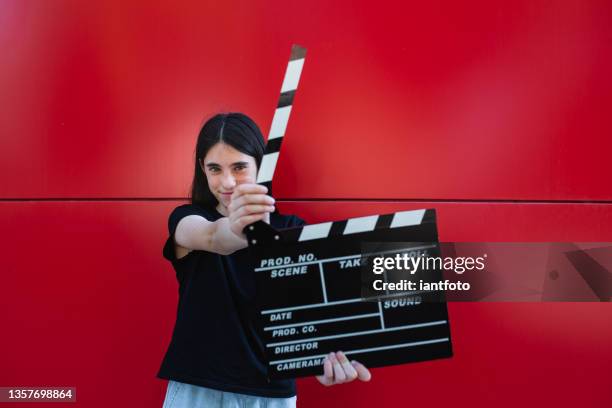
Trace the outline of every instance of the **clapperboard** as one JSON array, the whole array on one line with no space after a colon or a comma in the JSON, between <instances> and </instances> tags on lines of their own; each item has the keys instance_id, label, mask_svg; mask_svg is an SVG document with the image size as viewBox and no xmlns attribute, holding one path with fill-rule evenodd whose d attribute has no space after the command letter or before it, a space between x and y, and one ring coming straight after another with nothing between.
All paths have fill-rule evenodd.
<instances>
[{"instance_id":1,"label":"clapperboard","mask_svg":"<svg viewBox=\"0 0 612 408\"><path fill-rule=\"evenodd\" d=\"M374 253L364 253L364 243L403 243L393 252L418 251L421 255L440 256L435 210L428 209L362 217L281 230L276 230L266 223L260 222L250 225L245 230L255 265L258 317L257 325L263 340L270 378L293 378L302 376L322 374L323 361L328 352L342 350L349 358L359 360L368 367L374 367L451 357L452 350L447 308L442 293L425 292L403 293L400 298L396 295L369 297L364 293L363 265ZM266 149L258 175L257 183L270 187L305 57L305 49L294 45L281 90L281 96L273 119ZM437 279L442 275L439 271L430 275L431 279Z\"/></svg>"}]
</instances>

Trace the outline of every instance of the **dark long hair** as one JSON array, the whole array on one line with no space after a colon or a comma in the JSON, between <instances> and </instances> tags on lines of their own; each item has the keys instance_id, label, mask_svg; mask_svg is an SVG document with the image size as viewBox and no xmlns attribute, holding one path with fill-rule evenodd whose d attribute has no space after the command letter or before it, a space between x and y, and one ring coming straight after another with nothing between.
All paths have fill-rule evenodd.
<instances>
[{"instance_id":1,"label":"dark long hair","mask_svg":"<svg viewBox=\"0 0 612 408\"><path fill-rule=\"evenodd\" d=\"M205 176L200 166L199 161L204 159L210 149L219 142L223 142L241 152L255 158L258 170L264 153L265 143L261 131L255 122L245 114L239 113L225 113L216 115L206 121L199 133L195 153L195 166L193 180L191 188L191 202L204 207L215 208L218 202L210 190Z\"/></svg>"}]
</instances>

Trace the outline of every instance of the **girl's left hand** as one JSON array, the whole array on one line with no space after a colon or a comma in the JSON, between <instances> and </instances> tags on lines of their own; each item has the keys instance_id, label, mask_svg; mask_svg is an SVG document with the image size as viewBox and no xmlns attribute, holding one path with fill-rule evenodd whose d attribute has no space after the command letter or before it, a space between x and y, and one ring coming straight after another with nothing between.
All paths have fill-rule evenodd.
<instances>
[{"instance_id":1,"label":"girl's left hand","mask_svg":"<svg viewBox=\"0 0 612 408\"><path fill-rule=\"evenodd\" d=\"M362 364L354 360L351 363L346 356L341 350L336 353L332 352L325 358L323 366L324 370L324 374L316 377L321 384L328 386L350 382L358 378L362 381L368 381L371 379L371 375L368 369Z\"/></svg>"}]
</instances>

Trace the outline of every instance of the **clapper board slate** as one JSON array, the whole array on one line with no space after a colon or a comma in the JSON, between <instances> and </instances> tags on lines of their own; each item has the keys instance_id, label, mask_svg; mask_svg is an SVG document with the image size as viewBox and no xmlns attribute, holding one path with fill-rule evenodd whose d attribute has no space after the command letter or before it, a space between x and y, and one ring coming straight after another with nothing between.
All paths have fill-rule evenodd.
<instances>
[{"instance_id":1,"label":"clapper board slate","mask_svg":"<svg viewBox=\"0 0 612 408\"><path fill-rule=\"evenodd\" d=\"M426 256L440 256L435 210L417 210L384 215L377 215L311 225L278 231L261 221L248 226L245 231L255 266L257 321L271 378L289 378L322 374L324 357L328 352L342 350L351 358L373 367L450 357L452 352L446 304L440 292L421 293L418 298L411 297L371 300L362 297L362 243L403 243L399 249L422 248ZM293 45L262 160L256 181L270 189L305 59L306 48ZM441 279L441 271L430 271L429 280Z\"/></svg>"},{"instance_id":2,"label":"clapper board slate","mask_svg":"<svg viewBox=\"0 0 612 408\"><path fill-rule=\"evenodd\" d=\"M277 231L267 224L257 223L247 228L247 236L255 266L255 277L257 290L258 326L268 364L270 378L291 378L321 374L323 361L327 353L340 350L369 367L375 367L441 358L452 356L452 351L446 302L439 301L440 291L436 295L436 300L427 301L427 293L411 296L379 298L378 302L362 298L362 243L367 242L402 242L404 249L421 248L426 256L440 256L434 210L418 210L356 218ZM433 281L441 278L441 271L429 271Z\"/></svg>"}]
</instances>

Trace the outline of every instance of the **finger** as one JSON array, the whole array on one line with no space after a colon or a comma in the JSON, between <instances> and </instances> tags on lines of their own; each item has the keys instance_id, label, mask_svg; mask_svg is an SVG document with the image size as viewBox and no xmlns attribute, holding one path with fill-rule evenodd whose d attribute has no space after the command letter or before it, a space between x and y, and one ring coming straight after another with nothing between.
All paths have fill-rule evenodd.
<instances>
[{"instance_id":1,"label":"finger","mask_svg":"<svg viewBox=\"0 0 612 408\"><path fill-rule=\"evenodd\" d=\"M370 381L371 377L371 374L369 370L362 364L354 360L350 362L358 373L358 378L362 381Z\"/></svg>"},{"instance_id":2,"label":"finger","mask_svg":"<svg viewBox=\"0 0 612 408\"><path fill-rule=\"evenodd\" d=\"M256 195L249 194L232 199L227 207L230 214L238 212L242 207L246 207L250 205L274 206L275 201L272 197L260 194ZM249 212L246 211L240 214L245 214Z\"/></svg>"},{"instance_id":3,"label":"finger","mask_svg":"<svg viewBox=\"0 0 612 408\"><path fill-rule=\"evenodd\" d=\"M332 384L330 383L329 383L323 375L317 375L316 378L322 385L326 386L330 386Z\"/></svg>"},{"instance_id":4,"label":"finger","mask_svg":"<svg viewBox=\"0 0 612 408\"><path fill-rule=\"evenodd\" d=\"M340 363L341 364L346 376L348 382L352 381L358 377L358 373L357 372L348 359L345 354L341 351L340 351L336 353L336 354Z\"/></svg>"},{"instance_id":5,"label":"finger","mask_svg":"<svg viewBox=\"0 0 612 408\"><path fill-rule=\"evenodd\" d=\"M237 193L238 195L247 194L267 194L268 190L265 186L257 184L251 183L244 183L237 185L234 189L234 193Z\"/></svg>"},{"instance_id":6,"label":"finger","mask_svg":"<svg viewBox=\"0 0 612 408\"><path fill-rule=\"evenodd\" d=\"M243 206L236 212L238 216L243 216L272 212L274 211L275 207L270 205L255 205L247 205Z\"/></svg>"},{"instance_id":7,"label":"finger","mask_svg":"<svg viewBox=\"0 0 612 408\"><path fill-rule=\"evenodd\" d=\"M346 381L346 376L342 367L335 354L336 353L332 353L332 355L331 359L334 375L334 383L339 384L340 384Z\"/></svg>"},{"instance_id":8,"label":"finger","mask_svg":"<svg viewBox=\"0 0 612 408\"><path fill-rule=\"evenodd\" d=\"M266 211L249 212L248 208L246 207L242 207L242 208L235 212L231 215L235 220L240 220L243 218L253 216L262 216L257 220L266 220L270 212ZM242 225L243 228L249 225L248 223Z\"/></svg>"},{"instance_id":9,"label":"finger","mask_svg":"<svg viewBox=\"0 0 612 408\"><path fill-rule=\"evenodd\" d=\"M264 215L263 222L268 223L266 224L270 224L270 213L268 212L267 211Z\"/></svg>"},{"instance_id":10,"label":"finger","mask_svg":"<svg viewBox=\"0 0 612 408\"><path fill-rule=\"evenodd\" d=\"M246 205L274 205L275 201L272 197L262 194L246 194L231 198L229 208L235 211Z\"/></svg>"},{"instance_id":11,"label":"finger","mask_svg":"<svg viewBox=\"0 0 612 408\"><path fill-rule=\"evenodd\" d=\"M329 386L333 384L333 370L331 361L326 357L324 361L323 367L324 371L323 375L317 376L317 378L321 384L326 385L324 386Z\"/></svg>"},{"instance_id":12,"label":"finger","mask_svg":"<svg viewBox=\"0 0 612 408\"><path fill-rule=\"evenodd\" d=\"M324 364L324 374L327 379L331 382L333 382L333 370L332 363L329 358L326 358Z\"/></svg>"},{"instance_id":13,"label":"finger","mask_svg":"<svg viewBox=\"0 0 612 408\"><path fill-rule=\"evenodd\" d=\"M237 221L241 228L242 229L251 224L261 220L265 217L265 213L262 213L258 214L240 217Z\"/></svg>"}]
</instances>

